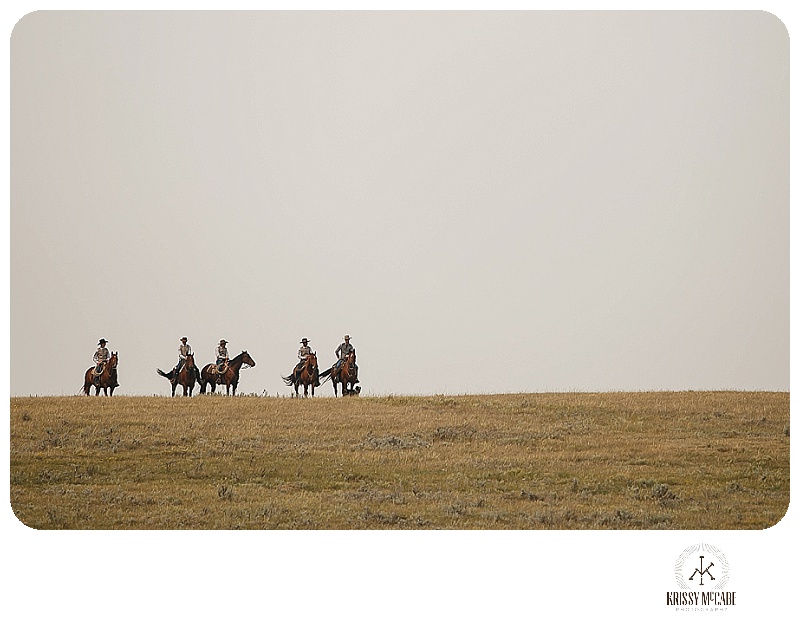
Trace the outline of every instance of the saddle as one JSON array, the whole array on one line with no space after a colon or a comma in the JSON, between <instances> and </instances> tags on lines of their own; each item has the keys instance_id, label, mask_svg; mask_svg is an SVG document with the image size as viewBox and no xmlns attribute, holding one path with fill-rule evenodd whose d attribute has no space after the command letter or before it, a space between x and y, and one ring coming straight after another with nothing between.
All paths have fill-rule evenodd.
<instances>
[{"instance_id":1,"label":"saddle","mask_svg":"<svg viewBox=\"0 0 800 620\"><path fill-rule=\"evenodd\" d=\"M224 363L218 366L216 364L212 366L212 374L223 374L228 370L229 366L228 362L224 362Z\"/></svg>"}]
</instances>

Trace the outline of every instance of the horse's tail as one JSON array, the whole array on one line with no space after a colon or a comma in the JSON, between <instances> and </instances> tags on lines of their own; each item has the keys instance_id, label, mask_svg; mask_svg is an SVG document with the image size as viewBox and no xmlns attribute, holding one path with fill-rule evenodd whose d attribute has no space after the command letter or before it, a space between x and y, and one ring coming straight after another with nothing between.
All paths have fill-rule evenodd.
<instances>
[{"instance_id":1,"label":"horse's tail","mask_svg":"<svg viewBox=\"0 0 800 620\"><path fill-rule=\"evenodd\" d=\"M89 368L86 372L84 376L84 384L80 391L88 396L90 393L90 389L93 384L92 379L93 378L92 374L93 368Z\"/></svg>"},{"instance_id":2,"label":"horse's tail","mask_svg":"<svg viewBox=\"0 0 800 620\"><path fill-rule=\"evenodd\" d=\"M333 367L330 368L320 373L318 376L320 380L320 385L324 384L326 382L331 379L331 374L333 370Z\"/></svg>"},{"instance_id":3,"label":"horse's tail","mask_svg":"<svg viewBox=\"0 0 800 620\"><path fill-rule=\"evenodd\" d=\"M294 384L292 377L287 377L281 376L281 377L287 386L293 386Z\"/></svg>"},{"instance_id":4,"label":"horse's tail","mask_svg":"<svg viewBox=\"0 0 800 620\"><path fill-rule=\"evenodd\" d=\"M157 373L161 376L171 380L170 374L166 373L165 373L161 370L157 368Z\"/></svg>"}]
</instances>

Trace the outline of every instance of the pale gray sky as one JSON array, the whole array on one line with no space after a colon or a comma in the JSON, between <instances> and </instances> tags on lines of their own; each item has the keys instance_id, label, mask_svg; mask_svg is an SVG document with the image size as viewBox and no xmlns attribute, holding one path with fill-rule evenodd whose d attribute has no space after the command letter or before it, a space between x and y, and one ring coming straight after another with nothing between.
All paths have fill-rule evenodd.
<instances>
[{"instance_id":1,"label":"pale gray sky","mask_svg":"<svg viewBox=\"0 0 800 620\"><path fill-rule=\"evenodd\" d=\"M120 355L120 394L169 394L169 383L154 372L174 365L180 336L187 335L200 363L210 363L217 340L227 338L232 355L247 348L258 365L242 371L240 392L290 393L279 378L293 367L300 338L307 337L326 366L345 332L353 335L365 393L450 393L571 390L789 389L789 39L783 23L767 12L413 12L409 13L149 12L38 12L23 17L11 36L11 395L77 393L100 336ZM49 359L47 383L31 377L43 357Z\"/></svg>"}]
</instances>

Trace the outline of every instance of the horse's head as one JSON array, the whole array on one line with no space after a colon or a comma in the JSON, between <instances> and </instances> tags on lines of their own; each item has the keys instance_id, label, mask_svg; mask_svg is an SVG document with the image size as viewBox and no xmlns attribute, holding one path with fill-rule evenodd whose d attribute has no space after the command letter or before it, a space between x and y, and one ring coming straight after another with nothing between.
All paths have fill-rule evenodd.
<instances>
[{"instance_id":1,"label":"horse's head","mask_svg":"<svg viewBox=\"0 0 800 620\"><path fill-rule=\"evenodd\" d=\"M310 352L306 359L306 367L310 372L314 372L318 367L318 363L317 358L315 352Z\"/></svg>"},{"instance_id":2,"label":"horse's head","mask_svg":"<svg viewBox=\"0 0 800 620\"><path fill-rule=\"evenodd\" d=\"M243 351L241 355L242 355L242 363L252 367L256 365L255 361L253 359L248 353L247 351Z\"/></svg>"},{"instance_id":3,"label":"horse's head","mask_svg":"<svg viewBox=\"0 0 800 620\"><path fill-rule=\"evenodd\" d=\"M108 366L111 370L117 367L118 361L118 352L112 352L109 359Z\"/></svg>"},{"instance_id":4,"label":"horse's head","mask_svg":"<svg viewBox=\"0 0 800 620\"><path fill-rule=\"evenodd\" d=\"M192 353L190 353L186 355L185 367L190 368L195 368L195 364L194 357Z\"/></svg>"},{"instance_id":5,"label":"horse's head","mask_svg":"<svg viewBox=\"0 0 800 620\"><path fill-rule=\"evenodd\" d=\"M346 375L354 379L357 378L357 371L355 363L356 356L354 351L348 354L345 359L342 370Z\"/></svg>"}]
</instances>

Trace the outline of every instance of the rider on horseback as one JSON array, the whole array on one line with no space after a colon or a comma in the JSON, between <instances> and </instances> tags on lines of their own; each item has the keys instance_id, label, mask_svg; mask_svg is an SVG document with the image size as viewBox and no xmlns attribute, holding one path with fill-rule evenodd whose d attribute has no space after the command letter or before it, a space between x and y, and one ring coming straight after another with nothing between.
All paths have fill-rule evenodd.
<instances>
[{"instance_id":1,"label":"rider on horseback","mask_svg":"<svg viewBox=\"0 0 800 620\"><path fill-rule=\"evenodd\" d=\"M93 372L95 385L99 385L99 377L102 373L105 365L110 359L110 353L108 349L105 345L109 342L101 338L98 343L98 348L92 357L95 364L95 368ZM116 377L114 377L114 381L116 384Z\"/></svg>"},{"instance_id":2,"label":"rider on horseback","mask_svg":"<svg viewBox=\"0 0 800 620\"><path fill-rule=\"evenodd\" d=\"M104 346L108 343L106 340L101 338L98 343L98 348L92 357L95 364L94 374L96 383L98 381L97 377L101 374L104 366L110 358L110 351Z\"/></svg>"},{"instance_id":3,"label":"rider on horseback","mask_svg":"<svg viewBox=\"0 0 800 620\"><path fill-rule=\"evenodd\" d=\"M306 362L308 356L312 353L312 349L308 345L309 339L304 338L300 341L302 345L298 351L298 355L299 361L294 368L290 376L292 382L296 381L298 376ZM315 387L319 387L319 381L317 377L315 380Z\"/></svg>"},{"instance_id":4,"label":"rider on horseback","mask_svg":"<svg viewBox=\"0 0 800 620\"><path fill-rule=\"evenodd\" d=\"M355 363L356 356L355 353L355 348L350 343L350 335L344 335L344 342L339 345L335 351L335 354L338 359L334 366L334 371L338 371L347 356L351 353L353 354L353 359L356 376L355 382L359 382L357 378L357 373L358 367Z\"/></svg>"},{"instance_id":5,"label":"rider on horseback","mask_svg":"<svg viewBox=\"0 0 800 620\"><path fill-rule=\"evenodd\" d=\"M227 341L223 339L221 339L219 345L215 350L216 360L216 367L219 374L223 373L227 365L229 360L228 351L226 347Z\"/></svg>"},{"instance_id":6,"label":"rider on horseback","mask_svg":"<svg viewBox=\"0 0 800 620\"><path fill-rule=\"evenodd\" d=\"M188 343L188 339L185 337L181 337L181 344L178 348L179 358L178 362L174 370L174 376L177 377L182 367L186 361L188 355L192 355L192 350L190 345Z\"/></svg>"}]
</instances>

